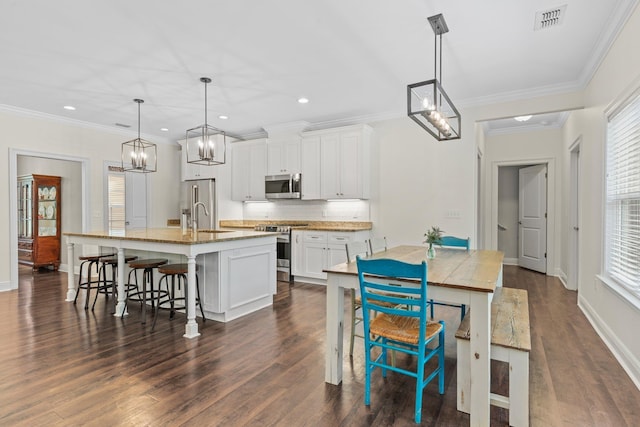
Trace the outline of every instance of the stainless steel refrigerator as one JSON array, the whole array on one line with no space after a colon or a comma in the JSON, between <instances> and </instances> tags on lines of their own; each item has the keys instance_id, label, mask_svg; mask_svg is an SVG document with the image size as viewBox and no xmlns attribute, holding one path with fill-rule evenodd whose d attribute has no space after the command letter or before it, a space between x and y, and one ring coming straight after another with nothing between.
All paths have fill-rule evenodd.
<instances>
[{"instance_id":1,"label":"stainless steel refrigerator","mask_svg":"<svg viewBox=\"0 0 640 427\"><path fill-rule=\"evenodd\" d=\"M181 183L180 200L180 205L182 216L182 221L188 220L187 227L191 227L191 219L193 216L193 207L196 202L201 202L209 215L205 215L205 210L199 203L197 207L195 215L199 229L218 229L217 203L216 186L216 179L205 179L203 180L197 180L185 181Z\"/></svg>"}]
</instances>

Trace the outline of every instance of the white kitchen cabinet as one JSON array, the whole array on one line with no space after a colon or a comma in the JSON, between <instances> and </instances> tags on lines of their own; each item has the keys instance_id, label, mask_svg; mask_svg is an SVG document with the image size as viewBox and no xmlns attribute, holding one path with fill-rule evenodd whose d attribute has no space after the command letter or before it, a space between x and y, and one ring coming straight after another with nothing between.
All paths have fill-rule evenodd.
<instances>
[{"instance_id":1,"label":"white kitchen cabinet","mask_svg":"<svg viewBox=\"0 0 640 427\"><path fill-rule=\"evenodd\" d=\"M304 182L308 174L304 170L313 168L313 156L305 154L307 140L312 148L313 137L319 138L320 152L318 159L320 170L320 194L322 199L368 199L370 192L370 157L372 130L368 125L358 125L319 131L305 132L303 136L302 160L303 178L303 194L304 192Z\"/></svg>"},{"instance_id":2,"label":"white kitchen cabinet","mask_svg":"<svg viewBox=\"0 0 640 427\"><path fill-rule=\"evenodd\" d=\"M291 274L294 276L301 274L304 270L303 269L303 254L304 256L303 248L304 230L292 230L291 235Z\"/></svg>"},{"instance_id":3,"label":"white kitchen cabinet","mask_svg":"<svg viewBox=\"0 0 640 427\"><path fill-rule=\"evenodd\" d=\"M293 174L300 173L300 137L296 136L292 136L285 139L268 139L267 144L267 175Z\"/></svg>"},{"instance_id":4,"label":"white kitchen cabinet","mask_svg":"<svg viewBox=\"0 0 640 427\"><path fill-rule=\"evenodd\" d=\"M259 201L266 200L265 194L266 156L266 139L259 139L248 141L235 143L232 152L232 188L231 195L233 200L240 201Z\"/></svg>"},{"instance_id":5,"label":"white kitchen cabinet","mask_svg":"<svg viewBox=\"0 0 640 427\"><path fill-rule=\"evenodd\" d=\"M326 282L327 275L322 271L325 269L336 264L346 262L346 251L345 244L350 241L362 240L363 241L369 238L369 231L346 232L328 231L319 231L307 230L305 231L295 231L293 235L292 254L294 270L293 274L296 281L315 283L321 284Z\"/></svg>"},{"instance_id":6,"label":"white kitchen cabinet","mask_svg":"<svg viewBox=\"0 0 640 427\"><path fill-rule=\"evenodd\" d=\"M301 145L301 155L302 193L301 198L304 200L316 200L322 198L321 189L321 169L320 164L321 142L320 136L308 136L302 138Z\"/></svg>"}]
</instances>

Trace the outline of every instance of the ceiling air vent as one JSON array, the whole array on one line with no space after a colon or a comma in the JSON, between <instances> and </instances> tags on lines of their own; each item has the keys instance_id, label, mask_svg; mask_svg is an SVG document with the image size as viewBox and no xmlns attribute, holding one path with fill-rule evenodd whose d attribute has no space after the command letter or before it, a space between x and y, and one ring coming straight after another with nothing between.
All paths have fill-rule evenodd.
<instances>
[{"instance_id":1,"label":"ceiling air vent","mask_svg":"<svg viewBox=\"0 0 640 427\"><path fill-rule=\"evenodd\" d=\"M126 128L130 128L131 126L131 125L119 123L115 123L115 125L121 127Z\"/></svg>"},{"instance_id":2,"label":"ceiling air vent","mask_svg":"<svg viewBox=\"0 0 640 427\"><path fill-rule=\"evenodd\" d=\"M562 24L564 18L567 5L563 5L555 8L537 12L535 17L534 30L539 30L557 26Z\"/></svg>"}]
</instances>

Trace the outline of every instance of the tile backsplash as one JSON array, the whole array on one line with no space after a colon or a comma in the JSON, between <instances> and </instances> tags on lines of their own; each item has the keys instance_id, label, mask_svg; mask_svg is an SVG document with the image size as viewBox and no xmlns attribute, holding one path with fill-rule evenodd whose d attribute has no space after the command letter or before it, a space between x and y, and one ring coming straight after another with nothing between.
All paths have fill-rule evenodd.
<instances>
[{"instance_id":1,"label":"tile backsplash","mask_svg":"<svg viewBox=\"0 0 640 427\"><path fill-rule=\"evenodd\" d=\"M370 206L368 201L364 200L334 201L312 201L290 200L279 200L271 202L252 202L243 204L243 218L247 220L274 219L305 220L328 221L370 221Z\"/></svg>"}]
</instances>

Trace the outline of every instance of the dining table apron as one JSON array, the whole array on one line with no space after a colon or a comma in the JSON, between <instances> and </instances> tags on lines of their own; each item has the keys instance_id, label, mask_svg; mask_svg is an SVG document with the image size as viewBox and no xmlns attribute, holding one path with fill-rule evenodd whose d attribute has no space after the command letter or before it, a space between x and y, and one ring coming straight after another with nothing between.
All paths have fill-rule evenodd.
<instances>
[{"instance_id":1,"label":"dining table apron","mask_svg":"<svg viewBox=\"0 0 640 427\"><path fill-rule=\"evenodd\" d=\"M499 251L485 250L474 250L438 249L436 259L427 259L426 248L419 246L405 246L391 248L368 257L366 259L386 258L412 263L420 263L426 259L428 267L428 299L466 305L473 308L469 312L471 328L470 347L470 365L467 369L471 374L471 383L470 396L464 396L464 390L457 390L458 410L462 410L462 402L468 401L471 426L488 426L490 417L490 389L491 301L496 286L502 286L502 269L503 253ZM340 384L342 380L343 368L344 288L359 289L356 261L336 265L324 270L327 274L325 381L332 384ZM416 286L417 282L406 280L392 280L396 283L405 286Z\"/></svg>"},{"instance_id":2,"label":"dining table apron","mask_svg":"<svg viewBox=\"0 0 640 427\"><path fill-rule=\"evenodd\" d=\"M187 295L186 310L187 322L185 326L184 338L194 338L200 335L196 318L196 257L201 254L217 252L242 247L245 239L258 239L255 241L275 244L276 236L272 233L268 233L248 231L241 231L225 234L219 236L215 233L199 232L194 234L190 232L185 233L175 229L141 229L126 232L123 236L106 232L72 233L65 233L67 239L68 261L68 287L66 301L74 301L77 290L74 275L74 245L78 244L108 247L116 249L118 262L117 271L117 285L118 299L114 316L120 317L126 315L125 268L125 249L184 255L187 259Z\"/></svg>"}]
</instances>

